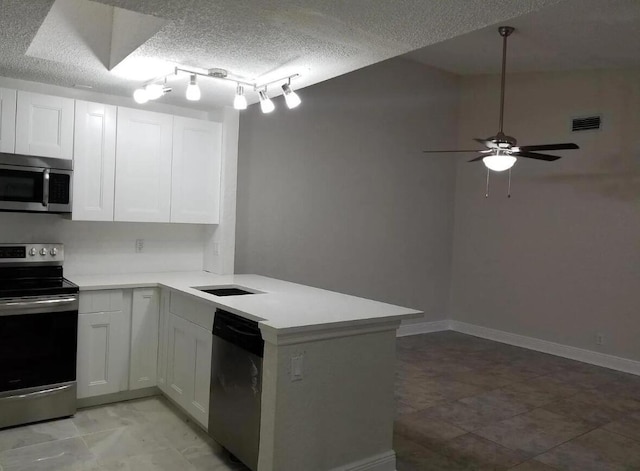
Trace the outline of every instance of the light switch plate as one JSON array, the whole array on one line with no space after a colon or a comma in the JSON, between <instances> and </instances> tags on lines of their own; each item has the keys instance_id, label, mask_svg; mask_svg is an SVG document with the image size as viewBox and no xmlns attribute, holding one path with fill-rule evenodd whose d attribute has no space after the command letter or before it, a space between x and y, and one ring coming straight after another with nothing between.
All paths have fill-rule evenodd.
<instances>
[{"instance_id":1,"label":"light switch plate","mask_svg":"<svg viewBox=\"0 0 640 471\"><path fill-rule=\"evenodd\" d=\"M290 376L292 382L299 381L303 380L303 373L304 355L300 354L291 357L291 363Z\"/></svg>"}]
</instances>

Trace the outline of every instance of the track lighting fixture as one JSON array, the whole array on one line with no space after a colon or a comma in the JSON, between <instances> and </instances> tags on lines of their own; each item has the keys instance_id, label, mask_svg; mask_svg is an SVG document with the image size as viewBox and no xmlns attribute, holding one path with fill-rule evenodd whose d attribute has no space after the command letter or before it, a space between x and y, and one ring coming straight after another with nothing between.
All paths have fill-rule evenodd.
<instances>
[{"instance_id":1,"label":"track lighting fixture","mask_svg":"<svg viewBox=\"0 0 640 471\"><path fill-rule=\"evenodd\" d=\"M267 95L266 92L266 86L265 89L260 91L259 92L260 105L262 113L266 113L264 114L270 113L275 110L275 105Z\"/></svg>"},{"instance_id":2,"label":"track lighting fixture","mask_svg":"<svg viewBox=\"0 0 640 471\"><path fill-rule=\"evenodd\" d=\"M146 85L145 90L147 94L148 99L150 100L154 100L160 98L164 93L164 86L160 84L155 83L151 83L151 84Z\"/></svg>"},{"instance_id":3,"label":"track lighting fixture","mask_svg":"<svg viewBox=\"0 0 640 471\"><path fill-rule=\"evenodd\" d=\"M145 89L141 88L134 90L133 97L136 102L136 103L143 104L148 102L149 98L147 93Z\"/></svg>"},{"instance_id":4,"label":"track lighting fixture","mask_svg":"<svg viewBox=\"0 0 640 471\"><path fill-rule=\"evenodd\" d=\"M191 74L190 78L190 82L186 90L186 99L190 101L196 101L200 100L201 96L201 92L196 80L196 74Z\"/></svg>"},{"instance_id":5,"label":"track lighting fixture","mask_svg":"<svg viewBox=\"0 0 640 471\"><path fill-rule=\"evenodd\" d=\"M237 84L236 93L233 104L234 109L239 110L243 110L247 109L247 101L244 95L244 88L241 84Z\"/></svg>"},{"instance_id":6,"label":"track lighting fixture","mask_svg":"<svg viewBox=\"0 0 640 471\"><path fill-rule=\"evenodd\" d=\"M301 99L290 86L293 78L299 77L299 74L293 74L265 83L258 84L246 81L237 76L230 76L226 70L217 68L194 70L176 67L173 74L159 77L149 82L141 88L134 90L133 97L136 103L143 104L156 99L171 91L166 84L168 77L183 74L189 74L189 83L186 90L186 99L190 101L197 101L201 99L201 91L197 81L197 75L219 80L232 81L236 83L236 91L233 102L233 107L238 110L247 110L247 99L245 95L245 86L251 88L254 93L258 92L260 106L263 113L270 113L276 109L272 100L267 96L267 87L273 84L285 82L281 86L287 107L292 109L300 105ZM164 79L164 84L158 83Z\"/></svg>"},{"instance_id":7,"label":"track lighting fixture","mask_svg":"<svg viewBox=\"0 0 640 471\"><path fill-rule=\"evenodd\" d=\"M292 90L289 83L282 85L282 89L284 93L286 104L289 109L295 108L301 104L301 100L299 96Z\"/></svg>"},{"instance_id":8,"label":"track lighting fixture","mask_svg":"<svg viewBox=\"0 0 640 471\"><path fill-rule=\"evenodd\" d=\"M165 94L173 90L165 85L167 84L150 83L143 87L144 88L139 88L134 91L133 96L134 99L137 103L142 104L146 103L150 100L154 100L160 98Z\"/></svg>"}]
</instances>

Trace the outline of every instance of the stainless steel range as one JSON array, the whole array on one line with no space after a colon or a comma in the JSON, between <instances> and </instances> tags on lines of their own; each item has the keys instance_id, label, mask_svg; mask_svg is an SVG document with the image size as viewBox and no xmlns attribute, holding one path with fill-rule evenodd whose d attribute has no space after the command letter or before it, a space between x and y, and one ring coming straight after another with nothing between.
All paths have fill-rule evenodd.
<instances>
[{"instance_id":1,"label":"stainless steel range","mask_svg":"<svg viewBox=\"0 0 640 471\"><path fill-rule=\"evenodd\" d=\"M78 309L78 287L63 277L64 248L62 244L0 244L0 428L72 415L76 412L76 364Z\"/></svg>"}]
</instances>

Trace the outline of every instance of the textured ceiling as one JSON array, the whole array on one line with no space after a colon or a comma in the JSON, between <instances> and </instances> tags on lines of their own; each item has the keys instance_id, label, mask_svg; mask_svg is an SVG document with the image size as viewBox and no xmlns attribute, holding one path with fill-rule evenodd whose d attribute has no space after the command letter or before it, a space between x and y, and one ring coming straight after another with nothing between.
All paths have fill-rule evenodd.
<instances>
[{"instance_id":1,"label":"textured ceiling","mask_svg":"<svg viewBox=\"0 0 640 471\"><path fill-rule=\"evenodd\" d=\"M568 0L511 20L507 24L516 27L516 32L509 38L508 55L508 71L532 71L640 67L640 0ZM495 27L488 27L409 53L405 57L449 71L461 74L495 73L500 71L501 59L501 39Z\"/></svg>"},{"instance_id":2,"label":"textured ceiling","mask_svg":"<svg viewBox=\"0 0 640 471\"><path fill-rule=\"evenodd\" d=\"M389 1L357 0L244 0L106 0L97 2L168 20L162 28L111 71L87 52L74 47L51 54L42 51L42 43L38 44L40 58L25 55L54 2L50 0L3 0L0 4L0 76L10 77L63 86L88 85L98 92L127 96L144 80L151 78L160 71L172 70L173 65L202 68L220 67L249 80L264 82L293 73L302 75L291 84L296 88L302 88L386 59L567 0L401 0ZM184 98L184 86L174 84L174 92L161 99L168 103L201 109L232 104L233 84L206 79L201 81L203 101L189 104Z\"/></svg>"}]
</instances>

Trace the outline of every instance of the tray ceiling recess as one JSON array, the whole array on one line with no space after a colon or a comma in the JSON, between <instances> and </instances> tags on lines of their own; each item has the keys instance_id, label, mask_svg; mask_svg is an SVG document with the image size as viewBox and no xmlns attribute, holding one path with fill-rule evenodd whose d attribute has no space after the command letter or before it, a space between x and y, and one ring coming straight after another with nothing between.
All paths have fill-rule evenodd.
<instances>
[{"instance_id":1,"label":"tray ceiling recess","mask_svg":"<svg viewBox=\"0 0 640 471\"><path fill-rule=\"evenodd\" d=\"M269 83L268 93L272 98L283 94L282 84L298 90L409 52L568 0L484 0L480 2L465 0L399 0L392 2L328 2L324 0L274 1L245 0L72 0L3 0L0 4L0 30L4 39L0 43L0 76L68 88L90 88L96 93L130 98L134 90L159 77L167 77L173 91L162 98L162 103L205 111L231 105L238 94L238 81L212 80L209 68L213 66L225 69L229 78L242 79L248 104L259 103L260 87ZM185 100L185 93L193 75L183 72L172 78L176 67L206 75L194 74L201 93L200 101Z\"/></svg>"},{"instance_id":2,"label":"tray ceiling recess","mask_svg":"<svg viewBox=\"0 0 640 471\"><path fill-rule=\"evenodd\" d=\"M297 78L300 74L295 74L279 78L270 82L259 84L255 82L250 82L238 77L230 76L227 70L218 68L212 68L205 71L176 67L173 74L157 78L147 82L143 87L136 89L133 94L134 99L138 104L143 104L161 97L168 93L172 92L171 79L176 80L189 76L189 83L186 88L185 98L190 101L199 101L202 95L198 82L198 75L210 79L232 82L236 83L236 91L233 103L234 110L247 110L247 100L245 95L244 86L249 87L258 94L261 110L265 114L270 113L275 110L275 105L267 94L269 86L278 83L282 83L281 87L287 107L292 110L301 104L301 100L298 95L291 87L291 80Z\"/></svg>"},{"instance_id":3,"label":"tray ceiling recess","mask_svg":"<svg viewBox=\"0 0 640 471\"><path fill-rule=\"evenodd\" d=\"M134 51L156 34L168 21L161 18L103 4L88 0L56 0L52 6L26 52L26 56L72 65L82 62L86 66L102 66L112 72Z\"/></svg>"}]
</instances>

